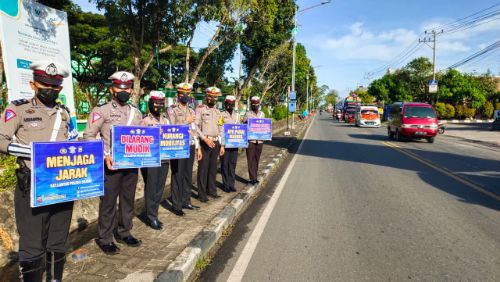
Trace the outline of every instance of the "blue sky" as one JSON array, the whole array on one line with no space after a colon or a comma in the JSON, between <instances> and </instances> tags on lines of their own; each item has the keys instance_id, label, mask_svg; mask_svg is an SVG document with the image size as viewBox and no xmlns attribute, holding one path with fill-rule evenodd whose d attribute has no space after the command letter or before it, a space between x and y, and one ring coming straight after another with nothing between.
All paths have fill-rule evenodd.
<instances>
[{"instance_id":1,"label":"blue sky","mask_svg":"<svg viewBox=\"0 0 500 282\"><path fill-rule=\"evenodd\" d=\"M384 70L367 77L367 73L389 64L392 69L401 67L415 57L424 56L432 60L432 49L423 44L415 45L416 52L405 60L394 60L402 51L423 36L424 30L444 25L500 3L498 0L352 0L334 0L330 3L301 13L298 18L299 26L297 41L305 45L313 66L317 66L316 71L319 82L339 91L342 97L350 90L360 85L368 85L370 81L383 75ZM495 20L461 32L445 33L437 37L437 70L444 69L456 62L476 52L500 39L500 16ZM461 71L482 73L489 69L496 75L500 75L500 49L478 62L459 68ZM205 46L213 28L212 24L203 23L199 27L192 46ZM321 0L298 0L299 10L321 2ZM94 4L89 4L87 0L75 0L85 10L95 11ZM236 71L238 68L238 53L232 63ZM500 10L500 5L491 10Z\"/></svg>"}]
</instances>

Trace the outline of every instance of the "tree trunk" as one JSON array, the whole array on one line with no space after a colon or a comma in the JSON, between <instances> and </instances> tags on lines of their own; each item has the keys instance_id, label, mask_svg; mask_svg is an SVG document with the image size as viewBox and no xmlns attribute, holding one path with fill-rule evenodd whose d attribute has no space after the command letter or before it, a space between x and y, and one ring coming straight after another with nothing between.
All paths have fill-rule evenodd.
<instances>
[{"instance_id":1,"label":"tree trunk","mask_svg":"<svg viewBox=\"0 0 500 282\"><path fill-rule=\"evenodd\" d=\"M190 62L190 48L192 41L194 37L194 30L190 38L187 43L186 48L186 53L185 70L185 82L187 83L189 80Z\"/></svg>"},{"instance_id":2,"label":"tree trunk","mask_svg":"<svg viewBox=\"0 0 500 282\"><path fill-rule=\"evenodd\" d=\"M238 100L241 98L243 90L247 87L255 75L257 71L257 69L260 63L261 59L259 59L251 69L246 78L244 82L238 90L238 96L235 98Z\"/></svg>"},{"instance_id":3,"label":"tree trunk","mask_svg":"<svg viewBox=\"0 0 500 282\"><path fill-rule=\"evenodd\" d=\"M211 38L203 55L201 59L195 69L192 76L191 75L190 83L193 84L197 77L204 63L210 54L215 50L223 43L224 39L222 39L214 45L214 43L220 32L222 27L222 24L220 24L213 36Z\"/></svg>"}]
</instances>

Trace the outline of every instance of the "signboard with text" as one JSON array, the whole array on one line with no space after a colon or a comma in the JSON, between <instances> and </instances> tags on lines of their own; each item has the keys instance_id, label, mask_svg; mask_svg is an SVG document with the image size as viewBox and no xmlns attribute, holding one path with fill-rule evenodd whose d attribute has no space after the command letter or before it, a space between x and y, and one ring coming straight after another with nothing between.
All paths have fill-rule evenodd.
<instances>
[{"instance_id":1,"label":"signboard with text","mask_svg":"<svg viewBox=\"0 0 500 282\"><path fill-rule=\"evenodd\" d=\"M151 167L158 167L161 165L160 156L160 127L144 126L118 126L114 125L112 129L112 149L113 167L117 169Z\"/></svg>"},{"instance_id":2,"label":"signboard with text","mask_svg":"<svg viewBox=\"0 0 500 282\"><path fill-rule=\"evenodd\" d=\"M189 125L162 125L160 131L161 136L160 145L160 154L162 160L175 159L181 159L190 157L190 148Z\"/></svg>"},{"instance_id":3,"label":"signboard with text","mask_svg":"<svg viewBox=\"0 0 500 282\"><path fill-rule=\"evenodd\" d=\"M225 148L244 148L248 147L248 126L245 124L224 124L224 143Z\"/></svg>"},{"instance_id":4,"label":"signboard with text","mask_svg":"<svg viewBox=\"0 0 500 282\"><path fill-rule=\"evenodd\" d=\"M272 119L270 118L252 118L248 119L248 140L272 140Z\"/></svg>"},{"instance_id":5,"label":"signboard with text","mask_svg":"<svg viewBox=\"0 0 500 282\"><path fill-rule=\"evenodd\" d=\"M97 141L67 142L31 142L32 154L31 195L31 207L37 207L59 203L72 201L100 196L104 195L104 170L103 141Z\"/></svg>"}]
</instances>

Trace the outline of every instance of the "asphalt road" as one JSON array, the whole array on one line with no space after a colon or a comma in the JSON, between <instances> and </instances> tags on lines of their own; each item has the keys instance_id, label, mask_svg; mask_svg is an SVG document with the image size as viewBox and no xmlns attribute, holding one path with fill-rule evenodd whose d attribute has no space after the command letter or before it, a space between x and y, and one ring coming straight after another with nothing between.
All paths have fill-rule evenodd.
<instances>
[{"instance_id":1,"label":"asphalt road","mask_svg":"<svg viewBox=\"0 0 500 282\"><path fill-rule=\"evenodd\" d=\"M418 280L435 281L500 281L500 150L440 136L433 145L425 141L389 142L384 129L362 129L335 122L325 114L317 117L300 148L289 165L281 167L263 192L235 226L232 232L199 280L204 281L386 281Z\"/></svg>"}]
</instances>

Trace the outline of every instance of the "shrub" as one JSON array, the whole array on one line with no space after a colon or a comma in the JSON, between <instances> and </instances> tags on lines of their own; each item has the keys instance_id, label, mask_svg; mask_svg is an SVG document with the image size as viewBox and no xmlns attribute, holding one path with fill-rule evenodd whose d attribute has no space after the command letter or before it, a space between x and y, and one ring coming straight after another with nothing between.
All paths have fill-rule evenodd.
<instances>
[{"instance_id":1,"label":"shrub","mask_svg":"<svg viewBox=\"0 0 500 282\"><path fill-rule=\"evenodd\" d=\"M275 120L280 120L286 118L288 109L286 105L281 104L279 105L278 105L274 108L272 116Z\"/></svg>"},{"instance_id":2,"label":"shrub","mask_svg":"<svg viewBox=\"0 0 500 282\"><path fill-rule=\"evenodd\" d=\"M446 107L444 103L440 102L439 102L435 104L434 108L438 116L438 118L447 118L446 113Z\"/></svg>"},{"instance_id":3,"label":"shrub","mask_svg":"<svg viewBox=\"0 0 500 282\"><path fill-rule=\"evenodd\" d=\"M271 116L270 112L268 107L263 107L262 109L262 113L263 112L265 117L268 118L272 117Z\"/></svg>"},{"instance_id":4,"label":"shrub","mask_svg":"<svg viewBox=\"0 0 500 282\"><path fill-rule=\"evenodd\" d=\"M483 109L484 116L487 118L489 118L493 117L494 111L494 107L492 103L488 101L484 104Z\"/></svg>"},{"instance_id":5,"label":"shrub","mask_svg":"<svg viewBox=\"0 0 500 282\"><path fill-rule=\"evenodd\" d=\"M455 108L454 106L450 104L446 104L445 106L446 110L446 118L451 119L455 117Z\"/></svg>"},{"instance_id":6,"label":"shrub","mask_svg":"<svg viewBox=\"0 0 500 282\"><path fill-rule=\"evenodd\" d=\"M465 109L466 107L462 105L457 105L456 108L456 117L460 119L466 118L465 117Z\"/></svg>"},{"instance_id":7,"label":"shrub","mask_svg":"<svg viewBox=\"0 0 500 282\"><path fill-rule=\"evenodd\" d=\"M467 118L471 118L475 117L476 111L476 109L474 108L470 108L466 107L465 110L465 117Z\"/></svg>"},{"instance_id":8,"label":"shrub","mask_svg":"<svg viewBox=\"0 0 500 282\"><path fill-rule=\"evenodd\" d=\"M16 165L16 157L5 155L0 155L0 191L4 191L13 189L15 186L17 180L16 177L15 173Z\"/></svg>"},{"instance_id":9,"label":"shrub","mask_svg":"<svg viewBox=\"0 0 500 282\"><path fill-rule=\"evenodd\" d=\"M495 103L495 110L500 110L500 103Z\"/></svg>"}]
</instances>

